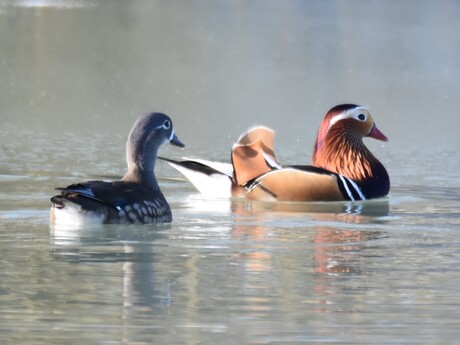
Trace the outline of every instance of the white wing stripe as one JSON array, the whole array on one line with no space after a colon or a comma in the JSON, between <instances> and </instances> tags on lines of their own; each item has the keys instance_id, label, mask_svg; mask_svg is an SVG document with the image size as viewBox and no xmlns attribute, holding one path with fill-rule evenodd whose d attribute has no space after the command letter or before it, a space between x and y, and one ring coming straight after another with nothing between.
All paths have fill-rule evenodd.
<instances>
[{"instance_id":1,"label":"white wing stripe","mask_svg":"<svg viewBox=\"0 0 460 345\"><path fill-rule=\"evenodd\" d=\"M262 152L264 158L267 164L272 168L281 169L281 167L272 156L264 152Z\"/></svg>"},{"instance_id":2,"label":"white wing stripe","mask_svg":"<svg viewBox=\"0 0 460 345\"><path fill-rule=\"evenodd\" d=\"M347 178L347 179L351 184L355 190L359 195L361 199L362 200L366 200L366 199L362 192L356 183L352 180Z\"/></svg>"},{"instance_id":3,"label":"white wing stripe","mask_svg":"<svg viewBox=\"0 0 460 345\"><path fill-rule=\"evenodd\" d=\"M351 201L355 201L355 199L352 194L346 182L344 177L342 175L338 175L341 180L346 191Z\"/></svg>"}]
</instances>

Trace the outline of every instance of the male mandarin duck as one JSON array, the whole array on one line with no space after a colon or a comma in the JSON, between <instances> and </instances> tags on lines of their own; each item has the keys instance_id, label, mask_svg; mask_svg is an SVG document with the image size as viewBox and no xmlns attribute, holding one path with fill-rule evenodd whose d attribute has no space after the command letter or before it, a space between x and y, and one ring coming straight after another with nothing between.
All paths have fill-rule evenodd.
<instances>
[{"instance_id":1,"label":"male mandarin duck","mask_svg":"<svg viewBox=\"0 0 460 345\"><path fill-rule=\"evenodd\" d=\"M244 195L249 199L279 201L324 201L363 200L386 196L390 188L389 176L383 165L376 159L363 143L363 137L371 137L378 140L387 141L386 137L376 126L369 111L364 107L352 104L342 104L329 110L320 126L314 148L311 167L298 165L282 167L277 162L273 148L274 132L266 127L256 127L241 137L232 149L232 165L225 165L226 169L222 169L213 162L202 160L186 160L181 162L164 159L184 174L200 190L204 190L205 180L209 186L214 186L203 176L220 176L220 181L226 181L227 194ZM201 176L201 180L198 184L195 176Z\"/></svg>"},{"instance_id":2,"label":"male mandarin duck","mask_svg":"<svg viewBox=\"0 0 460 345\"><path fill-rule=\"evenodd\" d=\"M361 140L365 137L371 137L378 140L387 141L386 137L376 126L368 110L363 107L352 104L344 104L332 108L326 115L319 129L314 148L312 166L289 166L280 169L274 168L260 175L251 175L244 167L249 155L239 155L234 148L232 154L235 178L238 184L244 186L246 190L246 196L251 199L264 200L305 201L321 201L360 200L382 197L388 194L390 186L389 176L381 163L375 158ZM239 178L243 173L244 179ZM243 168L237 168L241 164Z\"/></svg>"},{"instance_id":3,"label":"male mandarin duck","mask_svg":"<svg viewBox=\"0 0 460 345\"><path fill-rule=\"evenodd\" d=\"M138 118L131 130L126 145L126 156L128 171L121 180L112 182L98 181L90 181L73 184L65 188L55 188L62 193L51 198L52 205L50 213L50 221L56 225L79 225L88 224L147 223L168 222L172 220L171 208L160 190L154 173L155 163L159 147L167 142L179 147L184 147L184 144L176 137L171 119L167 115L160 113L150 113Z\"/></svg>"},{"instance_id":4,"label":"male mandarin duck","mask_svg":"<svg viewBox=\"0 0 460 345\"><path fill-rule=\"evenodd\" d=\"M161 160L166 162L180 172L204 195L215 197L222 197L226 198L234 196L240 196L244 195L245 191L244 187L238 185L234 176L234 168L231 163L219 162L196 158L185 158L181 161L179 161L163 157L157 157ZM249 147L257 145L262 145L267 153L265 155L267 159L275 160L274 156L273 147L274 131L266 127L261 126L252 128L246 133L242 134L234 146ZM264 158L248 161L252 173L258 172L261 174L270 170Z\"/></svg>"}]
</instances>

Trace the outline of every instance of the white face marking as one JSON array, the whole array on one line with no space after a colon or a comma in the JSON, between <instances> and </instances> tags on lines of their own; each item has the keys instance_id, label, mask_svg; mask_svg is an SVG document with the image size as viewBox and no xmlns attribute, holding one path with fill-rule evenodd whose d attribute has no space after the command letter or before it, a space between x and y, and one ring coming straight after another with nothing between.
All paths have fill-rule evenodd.
<instances>
[{"instance_id":1,"label":"white face marking","mask_svg":"<svg viewBox=\"0 0 460 345\"><path fill-rule=\"evenodd\" d=\"M162 126L164 129L169 130L167 129L171 128L171 122L169 120L165 120L165 121Z\"/></svg>"},{"instance_id":2,"label":"white face marking","mask_svg":"<svg viewBox=\"0 0 460 345\"><path fill-rule=\"evenodd\" d=\"M341 120L350 118L354 118L359 121L366 121L368 117L369 112L368 111L365 107L357 107L346 111L336 116L331 119L329 124L329 128L333 126L336 123ZM361 114L365 115L365 119L362 119L358 116Z\"/></svg>"},{"instance_id":3,"label":"white face marking","mask_svg":"<svg viewBox=\"0 0 460 345\"><path fill-rule=\"evenodd\" d=\"M169 120L165 120L162 124L156 127L155 129L159 129L161 128L167 130L171 128L171 121Z\"/></svg>"},{"instance_id":4,"label":"white face marking","mask_svg":"<svg viewBox=\"0 0 460 345\"><path fill-rule=\"evenodd\" d=\"M168 140L168 142L172 142L170 141L174 138L175 132L174 134L174 129L172 129L171 132L171 134Z\"/></svg>"},{"instance_id":5,"label":"white face marking","mask_svg":"<svg viewBox=\"0 0 460 345\"><path fill-rule=\"evenodd\" d=\"M165 120L163 124L157 127L156 128L156 129L160 129L160 128L165 130L169 130L172 126L172 124L170 120ZM168 140L169 143L173 138L174 136L174 129L172 129L171 132L171 134Z\"/></svg>"}]
</instances>

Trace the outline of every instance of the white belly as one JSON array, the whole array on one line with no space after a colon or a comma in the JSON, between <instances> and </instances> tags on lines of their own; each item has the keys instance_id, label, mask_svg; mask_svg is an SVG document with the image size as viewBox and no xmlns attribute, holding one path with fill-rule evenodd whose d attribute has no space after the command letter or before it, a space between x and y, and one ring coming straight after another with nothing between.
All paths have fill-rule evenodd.
<instances>
[{"instance_id":1,"label":"white belly","mask_svg":"<svg viewBox=\"0 0 460 345\"><path fill-rule=\"evenodd\" d=\"M70 203L66 203L64 208L58 208L52 205L50 212L50 222L56 226L75 227L80 227L97 224L102 224L105 218L106 214L103 212L98 213L87 211L82 210L80 206Z\"/></svg>"}]
</instances>

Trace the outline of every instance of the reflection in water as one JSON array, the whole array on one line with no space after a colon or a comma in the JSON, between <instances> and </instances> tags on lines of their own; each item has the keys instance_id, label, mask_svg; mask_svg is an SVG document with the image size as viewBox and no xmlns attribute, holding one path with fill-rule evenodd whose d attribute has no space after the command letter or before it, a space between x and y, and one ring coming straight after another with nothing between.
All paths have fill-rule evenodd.
<instances>
[{"instance_id":1,"label":"reflection in water","mask_svg":"<svg viewBox=\"0 0 460 345\"><path fill-rule=\"evenodd\" d=\"M202 318L203 308L221 312L227 308L236 308L251 318L268 320L274 315L290 313L293 305L274 305L274 296L284 296L289 301L297 300L299 287L309 296L312 292L322 297L315 302L317 312L326 311L318 305L326 306L343 292L339 289L331 289L328 274L361 274L361 267L366 266L366 256L362 253L369 249L371 241L385 237L382 231L365 228L375 226L376 216L382 217L388 215L388 200L354 205L348 203L320 204L290 203L263 203L244 200L220 200L212 207L205 208L205 198L198 194L186 197L181 209L186 216L183 221L178 215L176 223L150 227L142 226L103 226L81 229L77 231L53 227L50 234L50 248L52 257L60 261L78 263L115 263L119 269L112 274L120 275L118 283L122 292L122 302L121 311L123 339L129 341L143 339L132 327L132 320L155 318L159 310L180 307L183 327L193 327L193 320ZM222 286L228 280L229 285L215 301L207 299L206 294L212 294L216 286ZM220 332L224 326L216 321L199 326ZM219 215L231 217L233 221L221 224L210 219L218 219ZM232 299L237 291L239 298L237 305ZM311 278L305 280L305 271L311 271ZM176 246L182 255L177 255L172 246ZM181 282L182 289L177 291L178 278ZM193 245L198 242L202 244L200 250ZM223 253L215 254L216 247ZM222 303L222 307L217 307L214 303ZM180 231L171 231L179 226ZM225 236L228 230L231 237ZM214 254L208 257L207 251ZM268 295L262 291L271 291Z\"/></svg>"},{"instance_id":2,"label":"reflection in water","mask_svg":"<svg viewBox=\"0 0 460 345\"><path fill-rule=\"evenodd\" d=\"M323 221L337 221L349 223L362 223L374 221L376 217L383 217L389 214L389 198L381 198L379 199L370 200L359 202L264 202L234 199L232 203L232 211L237 212L243 210L247 212L264 213L274 213L281 216L290 216L292 217L305 215L310 216L312 220Z\"/></svg>"},{"instance_id":3,"label":"reflection in water","mask_svg":"<svg viewBox=\"0 0 460 345\"><path fill-rule=\"evenodd\" d=\"M459 229L458 79L458 39L460 32L459 1L398 1L172 1L0 0L0 175L0 240L0 343L93 344L237 343L241 344L298 343L455 343L458 339ZM379 115L379 127L388 132L391 142L385 147L369 143L388 168L394 184L388 217L388 205L350 203L319 205L245 203L191 198L188 185L162 181L176 217L170 227L108 227L71 232L59 229L48 232L49 195L55 186L77 179L123 174L125 134L138 114L149 110L171 111L178 127L186 128L187 153L218 160L228 159L228 150L242 130L261 123L279 130L280 157L286 162L307 164L321 114L331 105L351 101L367 105ZM67 3L96 6L70 9L62 5ZM158 164L159 175L170 176L170 170ZM165 148L164 156L176 158L176 153Z\"/></svg>"},{"instance_id":4,"label":"reflection in water","mask_svg":"<svg viewBox=\"0 0 460 345\"><path fill-rule=\"evenodd\" d=\"M157 255L153 250L153 245L157 240L162 238L162 232L171 226L167 224L153 226L97 226L78 229L74 229L52 226L50 236L50 248L51 254L55 259L68 262L82 263L86 262L103 263L121 263L123 291L123 304L125 308L142 306L150 309L154 305L170 304L170 295L169 286L166 281L158 287L154 269Z\"/></svg>"},{"instance_id":5,"label":"reflection in water","mask_svg":"<svg viewBox=\"0 0 460 345\"><path fill-rule=\"evenodd\" d=\"M362 266L365 266L365 262L362 261L363 257L362 251L370 248L368 242L387 237L382 232L378 231L354 229L350 230L340 230L335 227L323 226L319 226L315 228L313 240L315 244L315 250L314 254L315 260L315 272L324 273L359 273Z\"/></svg>"},{"instance_id":6,"label":"reflection in water","mask_svg":"<svg viewBox=\"0 0 460 345\"><path fill-rule=\"evenodd\" d=\"M335 303L338 296L354 293L362 287L357 286L353 286L353 279L367 271L371 257L379 250L379 246L371 243L374 241L389 237L383 231L373 230L375 226L371 224L369 229L355 228L340 229L340 227L328 226L315 226L312 241L314 245L313 259L315 276L314 281L314 287L315 293L319 298L315 310L318 313L327 313L336 308ZM341 288L336 287L331 283L331 279L335 280L338 275L346 275L347 279L352 284L346 284ZM352 312L361 302L356 301L349 306L342 306L339 308L349 308ZM352 220L358 220L358 224L363 221L354 216Z\"/></svg>"},{"instance_id":7,"label":"reflection in water","mask_svg":"<svg viewBox=\"0 0 460 345\"><path fill-rule=\"evenodd\" d=\"M375 201L355 202L338 202L316 203L299 203L277 202L265 202L251 201L243 199L233 199L231 202L231 211L238 214L255 215L268 216L270 215L279 217L283 219L287 217L294 219L303 217L312 220L310 221L357 223L362 223L373 222L380 217L388 216L389 212L389 203L388 199L379 199Z\"/></svg>"},{"instance_id":8,"label":"reflection in water","mask_svg":"<svg viewBox=\"0 0 460 345\"><path fill-rule=\"evenodd\" d=\"M315 273L312 285L304 281L305 289L313 289L318 296L323 296L317 303L323 305L329 304L334 295L343 293L330 288L328 274L361 274L361 268L366 266L366 257L363 253L373 247L369 242L386 237L383 231L374 230L377 217L388 216L389 208L388 198L374 201L353 203L266 203L243 200L232 200L232 210L238 217L232 231L232 237L243 242L242 247L235 256L242 261L245 274L244 287L247 292L253 289L267 289L267 282L273 279L272 271L277 269L273 267L276 254L271 250L267 250L266 243L276 230L271 223L279 218L299 218L295 227L305 227L306 238L313 244L310 248L312 252L304 252L305 262L312 258L313 269ZM270 298L257 297L253 298L249 295L246 299L250 310L254 313L254 317L259 316L262 310L270 311ZM297 275L297 268L292 266L291 259L286 259L281 265L283 271L295 271L289 274L285 273L282 279L285 283L294 280L293 276ZM287 290L282 289L282 294L289 296L289 290L295 287L288 287ZM324 308L316 306L315 311L324 313ZM322 225L304 226L312 222ZM369 224L369 228L363 228L363 224ZM330 226L323 225L328 223L335 224ZM298 237L291 239L298 242Z\"/></svg>"}]
</instances>

